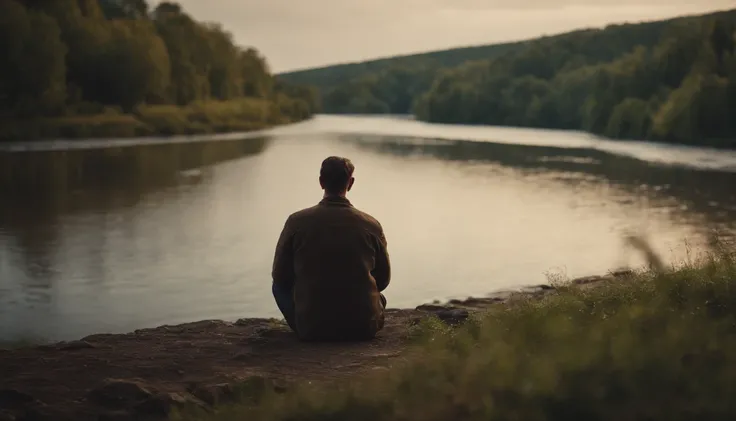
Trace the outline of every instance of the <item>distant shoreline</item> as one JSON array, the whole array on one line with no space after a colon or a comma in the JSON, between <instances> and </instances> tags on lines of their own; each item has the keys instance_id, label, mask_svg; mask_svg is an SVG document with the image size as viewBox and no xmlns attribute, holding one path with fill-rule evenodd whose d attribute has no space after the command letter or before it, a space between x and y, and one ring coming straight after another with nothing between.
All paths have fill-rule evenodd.
<instances>
[{"instance_id":1,"label":"distant shoreline","mask_svg":"<svg viewBox=\"0 0 736 421\"><path fill-rule=\"evenodd\" d=\"M169 138L179 136L204 136L237 133L248 133L306 120L313 116L296 117L284 116L274 102L262 99L244 98L238 100L201 102L184 107L167 105L152 106L148 105L142 106L129 113L124 113L116 109L107 109L104 113L6 121L0 125L0 151L4 143L30 143L42 141L55 141L147 138Z\"/></svg>"},{"instance_id":2,"label":"distant shoreline","mask_svg":"<svg viewBox=\"0 0 736 421\"><path fill-rule=\"evenodd\" d=\"M182 144L217 141L223 141L244 140L250 138L255 139L269 135L268 130L300 123L308 120L303 120L273 125L269 125L244 131L240 130L208 133L165 135L156 134L122 137L118 136L85 138L54 138L0 142L0 153L6 152L40 152L111 148L143 146L150 145Z\"/></svg>"}]
</instances>

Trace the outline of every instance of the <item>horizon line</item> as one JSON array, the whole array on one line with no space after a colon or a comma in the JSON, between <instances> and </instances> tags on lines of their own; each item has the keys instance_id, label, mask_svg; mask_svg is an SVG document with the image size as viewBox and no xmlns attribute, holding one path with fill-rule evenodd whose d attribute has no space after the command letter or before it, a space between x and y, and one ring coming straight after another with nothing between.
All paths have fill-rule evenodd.
<instances>
[{"instance_id":1,"label":"horizon line","mask_svg":"<svg viewBox=\"0 0 736 421\"><path fill-rule=\"evenodd\" d=\"M456 50L487 47L491 46L509 44L517 44L550 37L560 36L577 32L604 29L611 26L622 25L632 25L671 21L679 19L683 19L695 17L700 17L722 13L736 11L736 8L728 8L724 9L717 9L708 12L677 15L666 18L635 21L632 20L612 22L605 25L595 26L581 27L562 32L540 35L526 38L516 39L500 40L493 42L473 44L467 44L433 50L425 50L401 53L393 55L376 56L369 58L350 61L334 62L330 64L315 65L307 67L300 67L283 71L275 72L273 76L285 75L309 71L322 70L333 67L337 67L411 57Z\"/></svg>"}]
</instances>

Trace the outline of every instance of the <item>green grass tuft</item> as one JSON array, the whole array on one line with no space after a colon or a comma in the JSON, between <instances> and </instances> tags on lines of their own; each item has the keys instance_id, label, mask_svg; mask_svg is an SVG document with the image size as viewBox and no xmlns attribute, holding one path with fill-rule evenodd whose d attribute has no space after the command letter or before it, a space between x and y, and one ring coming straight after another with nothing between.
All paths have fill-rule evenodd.
<instances>
[{"instance_id":1,"label":"green grass tuft","mask_svg":"<svg viewBox=\"0 0 736 421\"><path fill-rule=\"evenodd\" d=\"M186 420L218 421L241 420L407 420L656 420L735 419L736 371L736 254L720 247L718 254L663 272L660 267L596 288L561 287L559 293L540 300L521 300L497 308L455 331L429 319L412 329L414 341L407 364L388 372L329 386L302 386L281 395L266 395L256 404L251 401L219 409L215 414L181 416Z\"/></svg>"}]
</instances>

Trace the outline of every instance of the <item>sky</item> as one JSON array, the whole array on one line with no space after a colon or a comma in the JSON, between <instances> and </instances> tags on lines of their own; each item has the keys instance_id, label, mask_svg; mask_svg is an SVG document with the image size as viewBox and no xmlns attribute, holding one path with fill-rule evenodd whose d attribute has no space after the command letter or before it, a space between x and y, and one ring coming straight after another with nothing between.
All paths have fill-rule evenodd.
<instances>
[{"instance_id":1,"label":"sky","mask_svg":"<svg viewBox=\"0 0 736 421\"><path fill-rule=\"evenodd\" d=\"M279 72L409 53L518 40L559 33L580 28L601 27L611 23L636 22L734 8L735 0L178 0L188 13L198 20L218 22L231 32L238 44L256 48L266 57L272 71Z\"/></svg>"}]
</instances>

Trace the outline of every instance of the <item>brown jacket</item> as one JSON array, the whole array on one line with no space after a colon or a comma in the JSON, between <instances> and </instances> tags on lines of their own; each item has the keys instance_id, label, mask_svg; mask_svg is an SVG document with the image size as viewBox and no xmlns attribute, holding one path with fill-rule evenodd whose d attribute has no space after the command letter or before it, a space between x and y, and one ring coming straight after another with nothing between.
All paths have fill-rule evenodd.
<instances>
[{"instance_id":1,"label":"brown jacket","mask_svg":"<svg viewBox=\"0 0 736 421\"><path fill-rule=\"evenodd\" d=\"M386 240L380 223L369 215L354 208L345 197L324 198L318 205L292 214L287 220L277 244L272 275L274 283L284 288L293 288L295 301L295 323L299 336L303 339L370 339L384 326L384 310L378 294L388 286L391 272Z\"/></svg>"}]
</instances>

